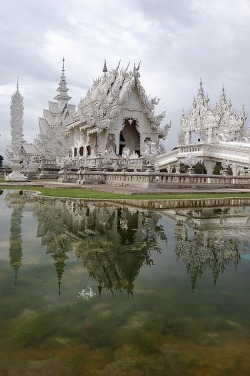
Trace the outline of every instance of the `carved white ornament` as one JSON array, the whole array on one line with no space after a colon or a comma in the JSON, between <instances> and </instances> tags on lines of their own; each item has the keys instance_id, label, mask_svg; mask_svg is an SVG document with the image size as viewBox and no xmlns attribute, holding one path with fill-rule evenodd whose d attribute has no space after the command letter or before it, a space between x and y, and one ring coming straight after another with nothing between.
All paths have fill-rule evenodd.
<instances>
[{"instance_id":1,"label":"carved white ornament","mask_svg":"<svg viewBox=\"0 0 250 376\"><path fill-rule=\"evenodd\" d=\"M184 164L189 166L190 168L196 165L196 164L201 162L201 157L200 159L197 155L190 153L189 153L183 161Z\"/></svg>"}]
</instances>

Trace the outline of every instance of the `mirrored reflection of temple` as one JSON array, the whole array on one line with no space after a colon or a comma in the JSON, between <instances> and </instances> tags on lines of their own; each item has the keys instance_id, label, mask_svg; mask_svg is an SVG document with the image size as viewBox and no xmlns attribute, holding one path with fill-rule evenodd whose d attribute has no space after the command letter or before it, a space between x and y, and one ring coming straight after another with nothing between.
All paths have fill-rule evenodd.
<instances>
[{"instance_id":1,"label":"mirrored reflection of temple","mask_svg":"<svg viewBox=\"0 0 250 376\"><path fill-rule=\"evenodd\" d=\"M158 238L165 238L163 230L157 223L160 218L160 214L141 212L134 209L130 209L113 206L98 206L94 204L81 204L71 201L62 206L59 201L38 206L35 210L35 215L39 223L38 236L42 238L42 244L46 246L47 252L54 258L60 292L62 277L69 251L73 252L88 271L91 278L98 283L99 295L103 288L112 292L116 291L125 292L129 295L133 294L134 281L142 267L153 264L151 251L159 251Z\"/></svg>"},{"instance_id":2,"label":"mirrored reflection of temple","mask_svg":"<svg viewBox=\"0 0 250 376\"><path fill-rule=\"evenodd\" d=\"M177 257L185 262L187 270L192 282L193 289L206 269L211 270L214 282L215 284L219 277L224 271L227 265L233 264L236 268L240 260L240 254L245 252L249 244L250 216L250 212L245 212L243 208L206 208L194 210L181 210L173 214L176 220L176 251Z\"/></svg>"},{"instance_id":3,"label":"mirrored reflection of temple","mask_svg":"<svg viewBox=\"0 0 250 376\"><path fill-rule=\"evenodd\" d=\"M241 207L207 208L170 210L162 212L142 211L132 207L124 207L111 203L84 202L75 200L49 200L45 198L38 198L31 200L32 193L17 191L6 194L7 205L12 208L9 242L9 252L10 264L15 272L15 280L23 260L22 237L22 219L24 211L29 210L36 219L38 224L37 233L46 252L51 258L57 277L59 294L61 293L63 276L70 258L76 258L88 272L92 280L96 282L100 296L103 290L112 292L113 296L117 293L132 297L135 281L141 269L153 265L153 253L161 250L162 243L167 241L168 230L162 227L160 220L165 217L175 222L176 255L178 259L184 261L194 289L205 270L211 273L215 284L228 265L232 265L236 268L240 260L240 255L245 253L249 247L250 209Z\"/></svg>"}]
</instances>

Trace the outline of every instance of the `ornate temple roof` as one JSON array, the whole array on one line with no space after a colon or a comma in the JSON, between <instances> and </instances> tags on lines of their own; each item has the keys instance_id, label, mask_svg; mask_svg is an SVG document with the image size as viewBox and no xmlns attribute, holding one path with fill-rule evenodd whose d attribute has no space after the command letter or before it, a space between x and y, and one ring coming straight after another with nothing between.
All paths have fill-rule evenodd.
<instances>
[{"instance_id":1,"label":"ornate temple roof","mask_svg":"<svg viewBox=\"0 0 250 376\"><path fill-rule=\"evenodd\" d=\"M181 131L179 135L179 144L185 143L185 138L184 134L188 132L195 132L201 134L201 142L208 142L208 131L211 134L210 141L215 140L220 135L223 137L234 137L234 141L237 141L237 137L242 137L244 131L243 129L247 116L243 106L242 110L238 114L232 107L231 100L227 98L224 86L222 89L218 103L214 106L210 106L209 97L204 92L202 81L201 79L197 95L193 101L192 108L190 112L186 114L183 111L181 119Z\"/></svg>"},{"instance_id":2,"label":"ornate temple roof","mask_svg":"<svg viewBox=\"0 0 250 376\"><path fill-rule=\"evenodd\" d=\"M68 129L80 124L81 129L89 128L89 132L97 132L109 127L122 108L126 108L129 97L133 90L136 90L140 98L143 105L143 111L153 127L158 127L165 116L165 111L159 115L154 114L155 105L159 103L159 98L151 98L145 94L145 91L141 84L139 79L140 75L139 73L140 63L136 68L135 64L133 69L129 71L129 63L126 68L119 68L120 62L117 67L117 68L110 71L107 70L106 62L105 60L102 76L94 80L92 86L87 92L85 98L80 100L77 111L72 122L68 124ZM133 105L130 104L130 109L133 109Z\"/></svg>"}]
</instances>

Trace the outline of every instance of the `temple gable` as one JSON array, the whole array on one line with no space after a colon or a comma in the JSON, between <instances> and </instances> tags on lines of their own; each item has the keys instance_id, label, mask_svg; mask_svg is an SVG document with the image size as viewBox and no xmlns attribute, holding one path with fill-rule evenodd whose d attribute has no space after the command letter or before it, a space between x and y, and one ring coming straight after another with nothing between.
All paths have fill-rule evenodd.
<instances>
[{"instance_id":1,"label":"temple gable","mask_svg":"<svg viewBox=\"0 0 250 376\"><path fill-rule=\"evenodd\" d=\"M121 156L124 148L140 156L145 142L153 142L159 146L160 138L165 137L169 128L161 129L160 125L166 113L155 116L154 112L155 106L159 103L159 99L148 97L140 82L139 66L128 72L128 67L119 69L119 64L118 67L108 72L106 68L103 75L94 81L92 86L88 91L85 98L81 100L78 106L78 110L73 119L67 126L67 134L69 138L71 146L70 155L75 157L96 155L103 156L109 149L118 156Z\"/></svg>"}]
</instances>

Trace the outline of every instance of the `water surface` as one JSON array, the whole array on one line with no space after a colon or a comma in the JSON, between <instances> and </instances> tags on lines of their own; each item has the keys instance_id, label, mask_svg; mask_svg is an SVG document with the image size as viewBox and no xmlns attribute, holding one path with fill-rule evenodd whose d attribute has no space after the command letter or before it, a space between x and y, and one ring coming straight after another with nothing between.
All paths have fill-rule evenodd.
<instances>
[{"instance_id":1,"label":"water surface","mask_svg":"<svg viewBox=\"0 0 250 376\"><path fill-rule=\"evenodd\" d=\"M249 375L250 359L250 301L249 297L250 275L250 262L247 257L250 252L250 207L232 207L174 210L143 211L138 208L121 206L109 203L98 203L73 200L32 198L32 194L18 191L3 191L0 197L0 294L1 298L0 315L0 375L54 375L134 376L197 375Z\"/></svg>"}]
</instances>

